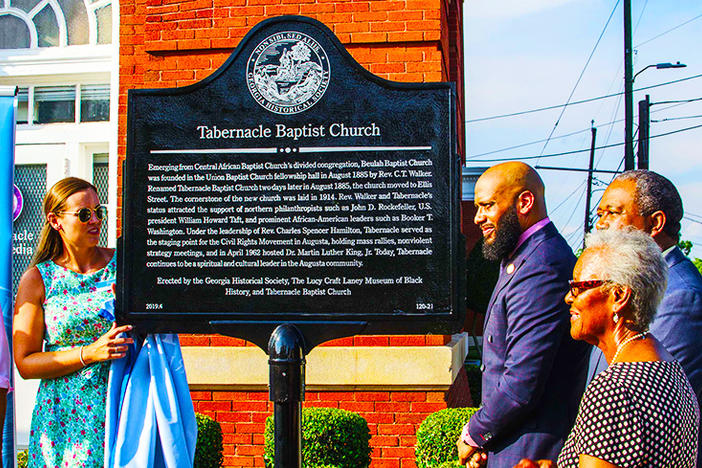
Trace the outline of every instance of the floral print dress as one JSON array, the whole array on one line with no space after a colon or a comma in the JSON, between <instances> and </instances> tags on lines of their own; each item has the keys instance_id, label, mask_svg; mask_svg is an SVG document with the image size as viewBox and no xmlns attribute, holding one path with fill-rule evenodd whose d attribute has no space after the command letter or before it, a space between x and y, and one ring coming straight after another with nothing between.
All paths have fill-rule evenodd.
<instances>
[{"instance_id":1,"label":"floral print dress","mask_svg":"<svg viewBox=\"0 0 702 468\"><path fill-rule=\"evenodd\" d=\"M100 362L88 366L74 373L53 379L41 379L32 418L30 434L28 467L103 467L107 387L109 362ZM44 318L45 331L44 342L44 351L61 351L92 343L110 329L112 323L98 314L105 302L114 296L110 288L98 290L97 283L115 280L116 256L101 270L83 275L57 265L51 260L37 265L45 287Z\"/></svg>"}]
</instances>

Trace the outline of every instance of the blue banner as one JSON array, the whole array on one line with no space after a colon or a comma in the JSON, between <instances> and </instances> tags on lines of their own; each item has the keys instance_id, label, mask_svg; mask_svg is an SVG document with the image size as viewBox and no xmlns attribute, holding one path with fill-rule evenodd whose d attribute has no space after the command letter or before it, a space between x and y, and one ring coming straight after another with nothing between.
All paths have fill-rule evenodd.
<instances>
[{"instance_id":1,"label":"blue banner","mask_svg":"<svg viewBox=\"0 0 702 468\"><path fill-rule=\"evenodd\" d=\"M11 332L13 311L12 302L12 242L14 162L16 91L14 87L10 88L4 87L0 89L0 307L3 319L0 323L0 347L0 387L6 387L11 383L5 379L11 379L9 342L11 344ZM3 466L8 467L14 466L14 434L13 407L10 393L8 397L4 426L2 446L3 458Z\"/></svg>"}]
</instances>

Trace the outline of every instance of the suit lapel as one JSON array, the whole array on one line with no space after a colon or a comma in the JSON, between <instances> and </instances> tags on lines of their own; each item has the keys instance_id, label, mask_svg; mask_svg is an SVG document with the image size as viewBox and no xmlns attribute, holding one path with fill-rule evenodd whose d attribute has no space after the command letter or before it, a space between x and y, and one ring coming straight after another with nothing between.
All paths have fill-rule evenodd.
<instances>
[{"instance_id":1,"label":"suit lapel","mask_svg":"<svg viewBox=\"0 0 702 468\"><path fill-rule=\"evenodd\" d=\"M484 324L487 324L493 307L502 290L507 286L516 275L525 262L546 238L550 237L551 232L555 229L553 224L549 223L540 230L533 234L522 244L511 258L502 261L500 267L500 272L497 283L491 296Z\"/></svg>"}]
</instances>

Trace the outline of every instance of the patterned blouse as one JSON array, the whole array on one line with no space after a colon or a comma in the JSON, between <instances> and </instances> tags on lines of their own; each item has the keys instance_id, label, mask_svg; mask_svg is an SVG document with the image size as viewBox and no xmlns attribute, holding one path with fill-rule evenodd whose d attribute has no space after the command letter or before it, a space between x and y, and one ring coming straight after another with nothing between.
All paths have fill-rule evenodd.
<instances>
[{"instance_id":1,"label":"patterned blouse","mask_svg":"<svg viewBox=\"0 0 702 468\"><path fill-rule=\"evenodd\" d=\"M696 397L682 368L678 362L655 361L651 362L631 362L615 363L597 376L588 386L581 402L575 424L558 458L558 468L578 467L579 454L586 454L624 468L634 467L669 468L694 468L696 464L697 442L700 415Z\"/></svg>"}]
</instances>

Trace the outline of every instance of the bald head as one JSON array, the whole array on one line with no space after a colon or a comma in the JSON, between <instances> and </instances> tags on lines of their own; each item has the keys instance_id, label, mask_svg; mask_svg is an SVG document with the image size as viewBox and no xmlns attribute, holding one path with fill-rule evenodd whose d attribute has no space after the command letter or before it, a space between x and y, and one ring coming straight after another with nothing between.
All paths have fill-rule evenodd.
<instances>
[{"instance_id":1,"label":"bald head","mask_svg":"<svg viewBox=\"0 0 702 468\"><path fill-rule=\"evenodd\" d=\"M514 248L521 233L547 216L544 197L544 186L542 180L533 168L521 162L508 162L491 167L476 181L475 192L475 204L477 209L474 221L481 228L484 237L483 252L486 258L501 259Z\"/></svg>"},{"instance_id":2,"label":"bald head","mask_svg":"<svg viewBox=\"0 0 702 468\"><path fill-rule=\"evenodd\" d=\"M546 216L545 192L543 181L536 171L530 166L524 163L516 161L512 161L493 166L483 173L477 182L476 186L482 183L485 185L491 185L494 190L504 196L515 200L524 192L530 192L533 197L533 208L530 208L528 213L522 213L530 218L533 217L538 218L528 224L530 225L542 219Z\"/></svg>"}]
</instances>

